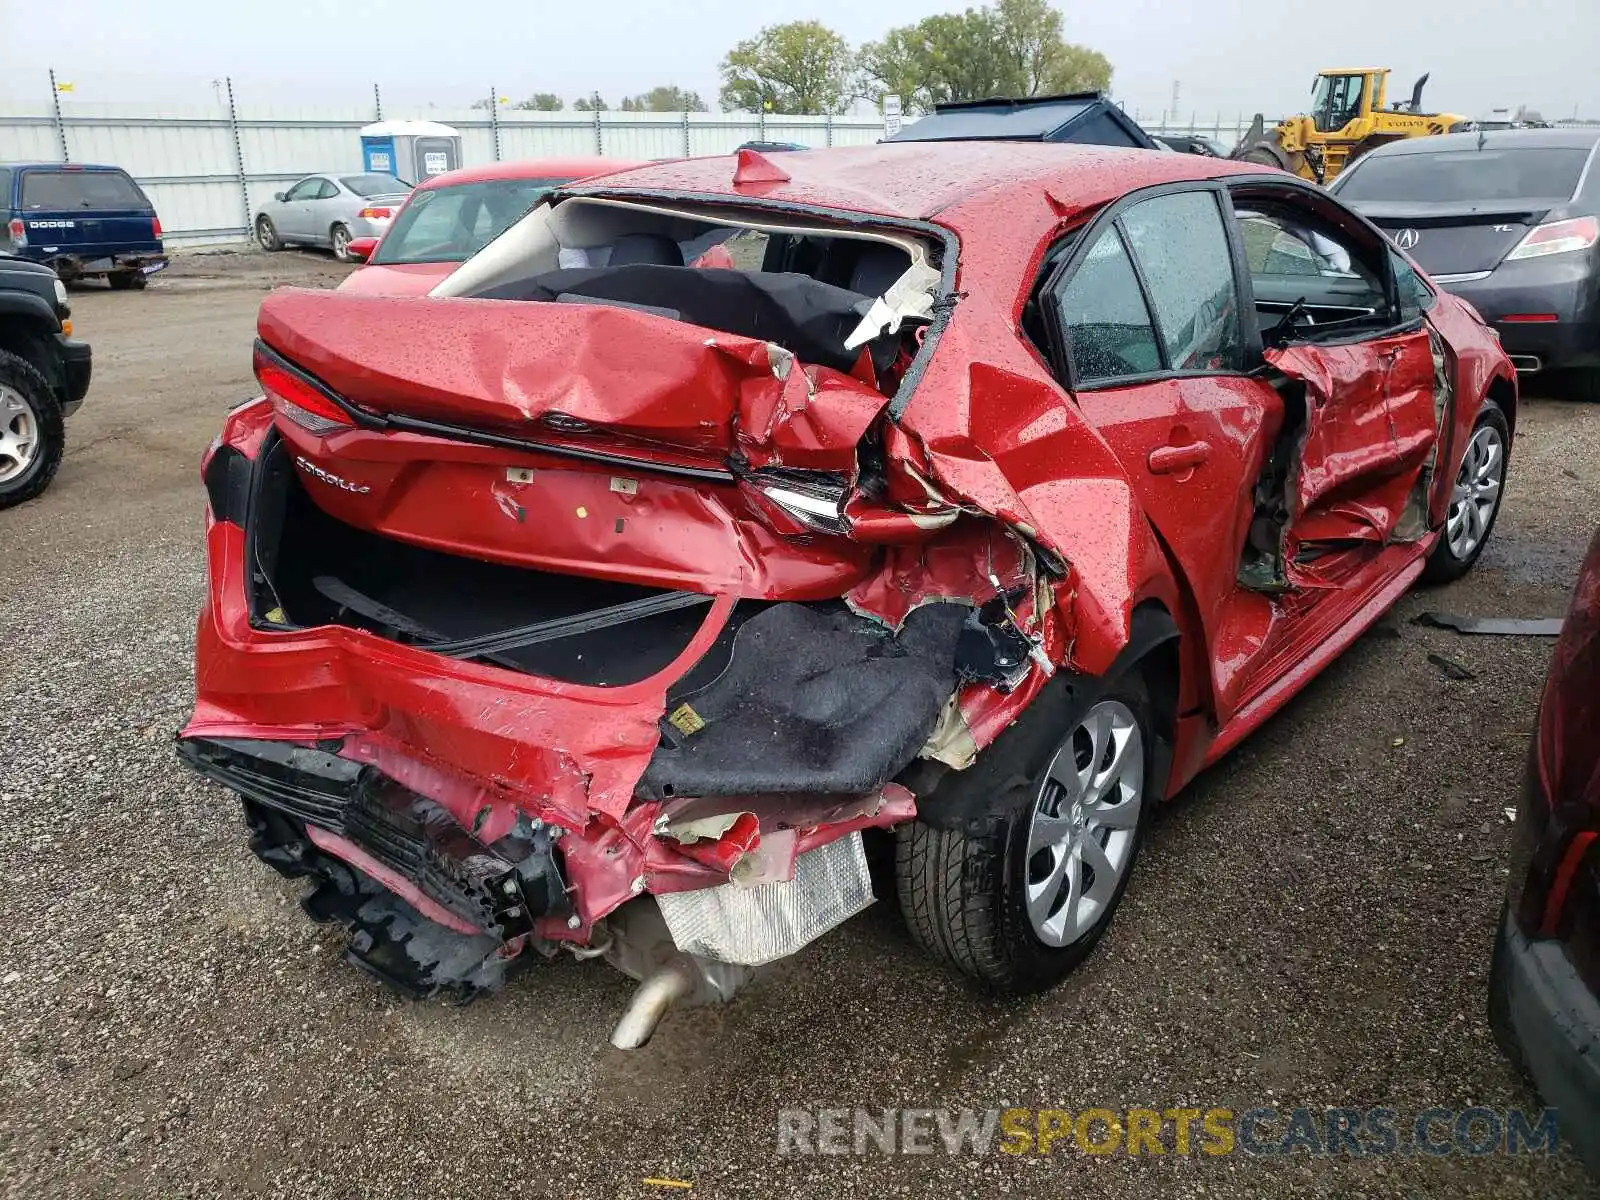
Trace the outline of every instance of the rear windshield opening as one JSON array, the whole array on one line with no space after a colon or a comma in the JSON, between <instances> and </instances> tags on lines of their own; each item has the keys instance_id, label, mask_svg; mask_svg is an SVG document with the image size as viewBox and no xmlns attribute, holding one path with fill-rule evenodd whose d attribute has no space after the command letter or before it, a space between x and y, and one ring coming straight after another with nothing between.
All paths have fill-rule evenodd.
<instances>
[{"instance_id":1,"label":"rear windshield opening","mask_svg":"<svg viewBox=\"0 0 1600 1200\"><path fill-rule=\"evenodd\" d=\"M1582 148L1526 147L1373 156L1360 163L1338 189L1340 199L1352 202L1471 202L1533 199L1560 202L1572 198L1590 151Z\"/></svg>"},{"instance_id":2,"label":"rear windshield opening","mask_svg":"<svg viewBox=\"0 0 1600 1200\"><path fill-rule=\"evenodd\" d=\"M486 181L418 190L396 218L371 261L378 265L465 262L528 212L554 188L571 181L568 177Z\"/></svg>"},{"instance_id":3,"label":"rear windshield opening","mask_svg":"<svg viewBox=\"0 0 1600 1200\"><path fill-rule=\"evenodd\" d=\"M411 191L411 186L394 176L385 174L360 174L340 177L340 181L346 189L362 197L403 195Z\"/></svg>"},{"instance_id":4,"label":"rear windshield opening","mask_svg":"<svg viewBox=\"0 0 1600 1200\"><path fill-rule=\"evenodd\" d=\"M105 211L144 211L151 207L149 201L130 177L119 171L30 170L23 174L21 202L24 209L35 210L83 209Z\"/></svg>"},{"instance_id":5,"label":"rear windshield opening","mask_svg":"<svg viewBox=\"0 0 1600 1200\"><path fill-rule=\"evenodd\" d=\"M776 344L803 362L855 375L892 396L920 346L940 281L935 247L912 234L793 223L741 213L669 208L578 196L539 210L459 273L440 293L554 304L573 303L622 307Z\"/></svg>"}]
</instances>

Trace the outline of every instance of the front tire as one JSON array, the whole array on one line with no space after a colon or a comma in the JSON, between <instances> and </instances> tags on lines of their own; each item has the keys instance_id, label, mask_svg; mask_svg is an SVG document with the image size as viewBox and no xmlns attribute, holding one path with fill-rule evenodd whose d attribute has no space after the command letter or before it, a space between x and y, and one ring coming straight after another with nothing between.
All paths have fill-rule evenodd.
<instances>
[{"instance_id":1,"label":"front tire","mask_svg":"<svg viewBox=\"0 0 1600 1200\"><path fill-rule=\"evenodd\" d=\"M341 222L332 226L330 232L330 244L335 258L341 262L352 262L349 250L349 246L352 240L352 234L348 227Z\"/></svg>"},{"instance_id":2,"label":"front tire","mask_svg":"<svg viewBox=\"0 0 1600 1200\"><path fill-rule=\"evenodd\" d=\"M273 252L281 250L284 245L277 232L274 224L268 216L262 214L256 222L256 240L264 251Z\"/></svg>"},{"instance_id":3,"label":"front tire","mask_svg":"<svg viewBox=\"0 0 1600 1200\"><path fill-rule=\"evenodd\" d=\"M1478 560L1492 532L1500 510L1506 476L1511 437L1505 414L1495 402L1485 399L1457 473L1444 527L1421 576L1426 583L1449 583L1464 576Z\"/></svg>"},{"instance_id":4,"label":"front tire","mask_svg":"<svg viewBox=\"0 0 1600 1200\"><path fill-rule=\"evenodd\" d=\"M929 952L996 991L1018 995L1052 987L1085 959L1110 924L1127 885L1149 817L1162 792L1155 774L1155 727L1146 686L1134 669L1086 703L1058 676L969 770L949 775L929 799L929 807L994 814L979 825L954 829L913 822L897 831L896 878L901 907L913 936Z\"/></svg>"},{"instance_id":5,"label":"front tire","mask_svg":"<svg viewBox=\"0 0 1600 1200\"><path fill-rule=\"evenodd\" d=\"M64 423L60 407L44 376L22 358L0 350L0 510L37 497L48 486L59 468L64 449Z\"/></svg>"}]
</instances>

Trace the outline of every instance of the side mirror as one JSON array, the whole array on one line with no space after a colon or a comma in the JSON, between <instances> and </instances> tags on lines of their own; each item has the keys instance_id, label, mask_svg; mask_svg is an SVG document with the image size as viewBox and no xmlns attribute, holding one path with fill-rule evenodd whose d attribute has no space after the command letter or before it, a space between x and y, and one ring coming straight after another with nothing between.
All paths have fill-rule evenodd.
<instances>
[{"instance_id":1,"label":"side mirror","mask_svg":"<svg viewBox=\"0 0 1600 1200\"><path fill-rule=\"evenodd\" d=\"M380 239L372 236L363 236L350 241L347 246L347 253L351 259L364 262L371 257L378 245Z\"/></svg>"},{"instance_id":2,"label":"side mirror","mask_svg":"<svg viewBox=\"0 0 1600 1200\"><path fill-rule=\"evenodd\" d=\"M282 191L274 192L274 200L281 203L285 201L286 197L286 193Z\"/></svg>"}]
</instances>

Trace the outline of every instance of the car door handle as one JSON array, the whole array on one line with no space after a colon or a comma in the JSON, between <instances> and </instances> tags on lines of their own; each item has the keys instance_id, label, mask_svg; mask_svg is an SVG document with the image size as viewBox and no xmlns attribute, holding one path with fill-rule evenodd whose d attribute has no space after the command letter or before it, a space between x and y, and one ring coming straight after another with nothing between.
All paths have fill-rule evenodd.
<instances>
[{"instance_id":1,"label":"car door handle","mask_svg":"<svg viewBox=\"0 0 1600 1200\"><path fill-rule=\"evenodd\" d=\"M1210 446L1206 441L1195 441L1179 445L1170 445L1159 447L1151 451L1148 457L1148 467L1152 474L1171 474L1191 470L1205 462L1209 458Z\"/></svg>"}]
</instances>

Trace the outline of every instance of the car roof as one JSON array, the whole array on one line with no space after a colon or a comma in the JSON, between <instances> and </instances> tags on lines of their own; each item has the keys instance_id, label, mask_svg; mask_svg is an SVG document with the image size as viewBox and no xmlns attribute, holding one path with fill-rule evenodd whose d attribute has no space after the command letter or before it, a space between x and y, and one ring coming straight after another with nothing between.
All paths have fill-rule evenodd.
<instances>
[{"instance_id":1,"label":"car roof","mask_svg":"<svg viewBox=\"0 0 1600 1200\"><path fill-rule=\"evenodd\" d=\"M599 174L632 169L644 164L638 161L595 156L569 156L497 162L485 165L465 167L426 179L417 185L420 190L427 190L459 184L504 180L544 179L555 178L580 179Z\"/></svg>"},{"instance_id":2,"label":"car roof","mask_svg":"<svg viewBox=\"0 0 1600 1200\"><path fill-rule=\"evenodd\" d=\"M1552 129L1510 129L1475 131L1406 139L1378 147L1369 152L1370 156L1416 155L1468 150L1479 147L1481 137L1484 149L1545 148L1592 150L1600 141L1600 128L1577 127Z\"/></svg>"},{"instance_id":3,"label":"car roof","mask_svg":"<svg viewBox=\"0 0 1600 1200\"><path fill-rule=\"evenodd\" d=\"M9 169L30 168L46 168L71 171L117 171L127 174L124 169L112 164L84 163L65 163L58 161L25 160L21 161L0 161L0 168Z\"/></svg>"},{"instance_id":4,"label":"car roof","mask_svg":"<svg viewBox=\"0 0 1600 1200\"><path fill-rule=\"evenodd\" d=\"M573 190L601 192L627 191L684 193L733 202L758 199L901 219L926 219L945 213L952 225L957 210L1006 204L1008 200L1047 199L1059 211L1095 207L1139 187L1185 180L1202 180L1226 175L1263 173L1259 165L1168 152L1078 144L979 140L975 141L881 143L869 146L796 151L773 156L771 166L788 177L786 182L735 185L736 157L728 156L680 160L641 167Z\"/></svg>"}]
</instances>

